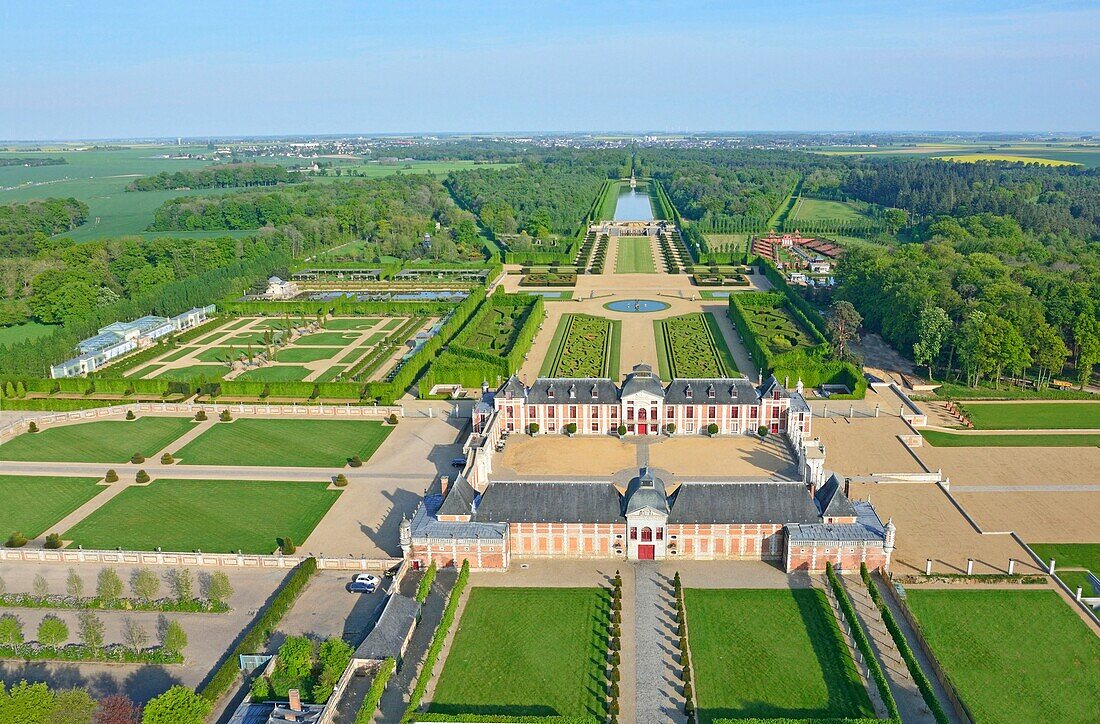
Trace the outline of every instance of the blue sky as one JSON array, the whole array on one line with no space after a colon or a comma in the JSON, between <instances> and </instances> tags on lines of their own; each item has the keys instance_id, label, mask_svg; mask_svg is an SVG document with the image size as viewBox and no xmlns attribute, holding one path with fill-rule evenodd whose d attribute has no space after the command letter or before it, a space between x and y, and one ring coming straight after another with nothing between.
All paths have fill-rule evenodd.
<instances>
[{"instance_id":1,"label":"blue sky","mask_svg":"<svg viewBox=\"0 0 1100 724\"><path fill-rule=\"evenodd\" d=\"M306 1L162 2L11 0L0 5L0 139L34 139L360 132L646 130L921 130L1100 131L1100 2L719 2L528 2Z\"/></svg>"}]
</instances>

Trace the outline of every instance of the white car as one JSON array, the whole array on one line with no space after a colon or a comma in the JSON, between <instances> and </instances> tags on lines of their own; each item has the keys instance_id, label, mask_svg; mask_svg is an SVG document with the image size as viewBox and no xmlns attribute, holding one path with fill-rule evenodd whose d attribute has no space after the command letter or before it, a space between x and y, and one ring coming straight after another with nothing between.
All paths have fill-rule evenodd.
<instances>
[{"instance_id":1,"label":"white car","mask_svg":"<svg viewBox=\"0 0 1100 724\"><path fill-rule=\"evenodd\" d=\"M381 580L378 576L370 574L361 573L356 575L353 579L354 582L367 584L375 587L380 586Z\"/></svg>"}]
</instances>

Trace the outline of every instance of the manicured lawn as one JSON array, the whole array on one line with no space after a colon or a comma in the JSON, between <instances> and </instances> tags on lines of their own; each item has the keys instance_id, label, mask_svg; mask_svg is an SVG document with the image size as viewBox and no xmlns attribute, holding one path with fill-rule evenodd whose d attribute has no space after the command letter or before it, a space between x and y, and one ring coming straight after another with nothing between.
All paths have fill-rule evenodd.
<instances>
[{"instance_id":1,"label":"manicured lawn","mask_svg":"<svg viewBox=\"0 0 1100 724\"><path fill-rule=\"evenodd\" d=\"M46 336L59 329L58 325L48 325L35 322L27 322L22 324L0 327L0 347L12 345Z\"/></svg>"},{"instance_id":2,"label":"manicured lawn","mask_svg":"<svg viewBox=\"0 0 1100 724\"><path fill-rule=\"evenodd\" d=\"M301 381L313 371L301 365L271 365L242 372L235 379L251 381Z\"/></svg>"},{"instance_id":3,"label":"manicured lawn","mask_svg":"<svg viewBox=\"0 0 1100 724\"><path fill-rule=\"evenodd\" d=\"M506 716L588 716L603 719L605 712L603 694L605 683L603 663L606 659L609 594L596 588L477 588L472 588L429 706L429 712L455 715Z\"/></svg>"},{"instance_id":4,"label":"manicured lawn","mask_svg":"<svg viewBox=\"0 0 1100 724\"><path fill-rule=\"evenodd\" d=\"M379 318L337 318L326 321L325 326L328 330L363 330L370 329L376 325L380 321Z\"/></svg>"},{"instance_id":5,"label":"manicured lawn","mask_svg":"<svg viewBox=\"0 0 1100 724\"><path fill-rule=\"evenodd\" d=\"M655 273L656 270L651 242L648 237L619 237L615 269L615 274L636 273Z\"/></svg>"},{"instance_id":6,"label":"manicured lawn","mask_svg":"<svg viewBox=\"0 0 1100 724\"><path fill-rule=\"evenodd\" d=\"M1091 447L1100 446L1100 434L958 434L924 429L921 433L927 443L936 447Z\"/></svg>"},{"instance_id":7,"label":"manicured lawn","mask_svg":"<svg viewBox=\"0 0 1100 724\"><path fill-rule=\"evenodd\" d=\"M318 332L318 333L302 336L293 340L294 345L321 346L333 346L342 347L348 344L356 342L360 335L354 332Z\"/></svg>"},{"instance_id":8,"label":"manicured lawn","mask_svg":"<svg viewBox=\"0 0 1100 724\"><path fill-rule=\"evenodd\" d=\"M582 314L568 314L562 316L541 369L541 376L558 377L618 377L620 322Z\"/></svg>"},{"instance_id":9,"label":"manicured lawn","mask_svg":"<svg viewBox=\"0 0 1100 724\"><path fill-rule=\"evenodd\" d=\"M1066 567L1088 569L1095 572L1100 570L1100 543L1043 543L1029 545L1044 562L1048 562L1052 558L1056 560L1056 570Z\"/></svg>"},{"instance_id":10,"label":"manicured lawn","mask_svg":"<svg viewBox=\"0 0 1100 724\"><path fill-rule=\"evenodd\" d=\"M336 379L336 378L346 367L342 365L338 365L329 368L316 378L316 382L330 382Z\"/></svg>"},{"instance_id":11,"label":"manicured lawn","mask_svg":"<svg viewBox=\"0 0 1100 724\"><path fill-rule=\"evenodd\" d=\"M230 423L219 423L174 453L185 464L312 467L341 467L355 454L366 462L393 429L375 421L238 419Z\"/></svg>"},{"instance_id":12,"label":"manicured lawn","mask_svg":"<svg viewBox=\"0 0 1100 724\"><path fill-rule=\"evenodd\" d=\"M327 490L328 483L298 482L219 481L157 479L147 486L127 488L64 534L63 538L89 549L151 550L159 547L168 551L190 551L221 552L270 553L277 547L277 539L288 536L300 546L339 496L339 491Z\"/></svg>"},{"instance_id":13,"label":"manicured lawn","mask_svg":"<svg viewBox=\"0 0 1100 724\"><path fill-rule=\"evenodd\" d=\"M228 346L208 347L198 352L194 357L195 360L206 363L221 362L225 362L231 359L239 359L247 356L247 345L243 346ZM263 347L253 347L254 355L263 351Z\"/></svg>"},{"instance_id":14,"label":"manicured lawn","mask_svg":"<svg viewBox=\"0 0 1100 724\"><path fill-rule=\"evenodd\" d=\"M150 457L190 430L194 423L190 418L150 416L131 421L119 420L105 420L45 428L39 433L25 433L0 446L0 459L18 461L81 462L125 463L136 451Z\"/></svg>"},{"instance_id":15,"label":"manicured lawn","mask_svg":"<svg viewBox=\"0 0 1100 724\"><path fill-rule=\"evenodd\" d=\"M393 331L395 330L407 321L407 318L400 317L388 319L382 326L381 329L387 331Z\"/></svg>"},{"instance_id":16,"label":"manicured lawn","mask_svg":"<svg viewBox=\"0 0 1100 724\"><path fill-rule=\"evenodd\" d=\"M290 347L277 351L277 358L279 362L293 362L298 363L311 362L330 358L343 351L343 348L329 347Z\"/></svg>"},{"instance_id":17,"label":"manicured lawn","mask_svg":"<svg viewBox=\"0 0 1100 724\"><path fill-rule=\"evenodd\" d=\"M870 218L853 205L845 202L800 197L795 203L789 217L789 221L858 221Z\"/></svg>"},{"instance_id":18,"label":"manicured lawn","mask_svg":"<svg viewBox=\"0 0 1100 724\"><path fill-rule=\"evenodd\" d=\"M729 377L737 374L737 367L712 314L694 313L653 322L658 351L659 369L662 378L706 378Z\"/></svg>"},{"instance_id":19,"label":"manicured lawn","mask_svg":"<svg viewBox=\"0 0 1100 724\"><path fill-rule=\"evenodd\" d=\"M1014 404L1010 403L986 403L966 402L964 407L976 429L986 430L995 429L1100 429L1100 402L1093 403L1077 402L1043 402Z\"/></svg>"},{"instance_id":20,"label":"manicured lawn","mask_svg":"<svg viewBox=\"0 0 1100 724\"><path fill-rule=\"evenodd\" d=\"M806 719L874 716L872 707L823 592L813 589L685 589L689 641L694 669L700 723L720 718L779 718Z\"/></svg>"},{"instance_id":21,"label":"manicured lawn","mask_svg":"<svg viewBox=\"0 0 1100 724\"><path fill-rule=\"evenodd\" d=\"M210 380L219 380L230 371L228 366L223 364L198 364L183 367L166 369L156 375L157 379L185 381L205 379Z\"/></svg>"},{"instance_id":22,"label":"manicured lawn","mask_svg":"<svg viewBox=\"0 0 1100 724\"><path fill-rule=\"evenodd\" d=\"M84 478L0 476L0 498L5 502L0 508L0 536L6 538L12 531L19 531L29 538L34 538L42 534L52 524L60 520L105 488L98 486L96 478Z\"/></svg>"},{"instance_id":23,"label":"manicured lawn","mask_svg":"<svg viewBox=\"0 0 1100 724\"><path fill-rule=\"evenodd\" d=\"M1053 590L935 590L912 588L907 591L908 602L935 654L977 721L1004 722L1096 722L1096 697L1100 687L1100 641Z\"/></svg>"},{"instance_id":24,"label":"manicured lawn","mask_svg":"<svg viewBox=\"0 0 1100 724\"><path fill-rule=\"evenodd\" d=\"M1056 571L1058 576L1072 592L1076 592L1077 588L1081 587L1083 597L1092 597L1100 595L1090 576L1088 571L1078 570L1068 570L1060 569Z\"/></svg>"},{"instance_id":25,"label":"manicured lawn","mask_svg":"<svg viewBox=\"0 0 1100 724\"><path fill-rule=\"evenodd\" d=\"M158 361L163 363L168 362L172 362L180 359L190 353L195 351L196 347L181 347L158 359Z\"/></svg>"}]
</instances>

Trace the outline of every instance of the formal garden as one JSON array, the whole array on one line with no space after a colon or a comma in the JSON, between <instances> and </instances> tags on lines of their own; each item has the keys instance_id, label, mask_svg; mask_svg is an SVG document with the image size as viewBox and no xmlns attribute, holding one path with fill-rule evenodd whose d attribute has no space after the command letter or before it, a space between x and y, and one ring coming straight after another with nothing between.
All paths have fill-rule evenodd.
<instances>
[{"instance_id":1,"label":"formal garden","mask_svg":"<svg viewBox=\"0 0 1100 724\"><path fill-rule=\"evenodd\" d=\"M62 538L87 549L110 550L119 547L125 550L201 551L211 553L234 553L271 554L276 548L288 542L287 553L304 541L339 497L340 492L324 482L300 482L158 479L144 486L129 486L63 534Z\"/></svg>"},{"instance_id":2,"label":"formal garden","mask_svg":"<svg viewBox=\"0 0 1100 724\"><path fill-rule=\"evenodd\" d=\"M874 710L824 592L816 589L683 589L699 722L744 718L797 720L874 718Z\"/></svg>"},{"instance_id":3,"label":"formal garden","mask_svg":"<svg viewBox=\"0 0 1100 724\"><path fill-rule=\"evenodd\" d=\"M465 721L500 721L493 717L571 717L581 720L603 721L606 714L605 693L607 685L606 667L611 593L601 588L502 588L472 587L451 646L427 706L428 714L460 716Z\"/></svg>"},{"instance_id":4,"label":"formal garden","mask_svg":"<svg viewBox=\"0 0 1100 724\"><path fill-rule=\"evenodd\" d=\"M145 457L151 457L193 428L195 423L188 418L144 416L133 420L104 420L46 427L39 432L29 432L18 436L0 446L0 460L20 461L111 463L126 463L136 452Z\"/></svg>"},{"instance_id":5,"label":"formal garden","mask_svg":"<svg viewBox=\"0 0 1100 724\"><path fill-rule=\"evenodd\" d=\"M619 236L618 241L618 250L615 265L615 274L640 273L656 273L656 269L653 252L652 243L649 237Z\"/></svg>"},{"instance_id":6,"label":"formal garden","mask_svg":"<svg viewBox=\"0 0 1100 724\"><path fill-rule=\"evenodd\" d=\"M215 423L206 431L173 453L181 465L199 465L291 467L343 467L352 460L367 461L390 434L392 427L376 421L351 420L283 419L257 419L249 418Z\"/></svg>"},{"instance_id":7,"label":"formal garden","mask_svg":"<svg viewBox=\"0 0 1100 724\"><path fill-rule=\"evenodd\" d=\"M708 378L731 377L738 375L737 366L714 317L709 313L694 313L653 321L657 349L660 374L663 379L682 378Z\"/></svg>"},{"instance_id":8,"label":"formal garden","mask_svg":"<svg viewBox=\"0 0 1100 724\"><path fill-rule=\"evenodd\" d=\"M1061 597L1052 590L940 590L908 587L907 602L929 644L974 721L1021 722L1082 722L1095 720L1096 691L1100 691L1100 640Z\"/></svg>"},{"instance_id":9,"label":"formal garden","mask_svg":"<svg viewBox=\"0 0 1100 724\"><path fill-rule=\"evenodd\" d=\"M5 536L17 532L27 539L33 539L45 532L47 528L75 510L103 490L98 478L72 478L48 476L0 476L0 498L5 502L0 508L0 535Z\"/></svg>"},{"instance_id":10,"label":"formal garden","mask_svg":"<svg viewBox=\"0 0 1100 724\"><path fill-rule=\"evenodd\" d=\"M583 314L567 314L562 316L551 342L549 350L541 368L540 375L546 377L598 378L605 377L617 379L619 374L620 336L621 322Z\"/></svg>"}]
</instances>

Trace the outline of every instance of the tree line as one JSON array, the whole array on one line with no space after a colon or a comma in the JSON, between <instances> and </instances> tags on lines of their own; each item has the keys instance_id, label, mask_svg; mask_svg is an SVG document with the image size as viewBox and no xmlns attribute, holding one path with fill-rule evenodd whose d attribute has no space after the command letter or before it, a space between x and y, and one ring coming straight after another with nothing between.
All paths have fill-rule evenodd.
<instances>
[{"instance_id":1,"label":"tree line","mask_svg":"<svg viewBox=\"0 0 1100 724\"><path fill-rule=\"evenodd\" d=\"M52 198L0 205L0 258L34 255L54 235L72 230L86 221L89 211L87 204L71 198Z\"/></svg>"},{"instance_id":2,"label":"tree line","mask_svg":"<svg viewBox=\"0 0 1100 724\"><path fill-rule=\"evenodd\" d=\"M36 156L28 157L6 156L0 156L0 167L18 166L35 167L58 165L67 165L68 161L63 157L50 157Z\"/></svg>"},{"instance_id":3,"label":"tree line","mask_svg":"<svg viewBox=\"0 0 1100 724\"><path fill-rule=\"evenodd\" d=\"M126 186L127 191L149 191L162 190L224 188L266 186L293 183L301 180L301 174L288 171L285 166L277 164L266 165L241 163L216 166L199 169L170 172L166 171L136 179Z\"/></svg>"}]
</instances>

